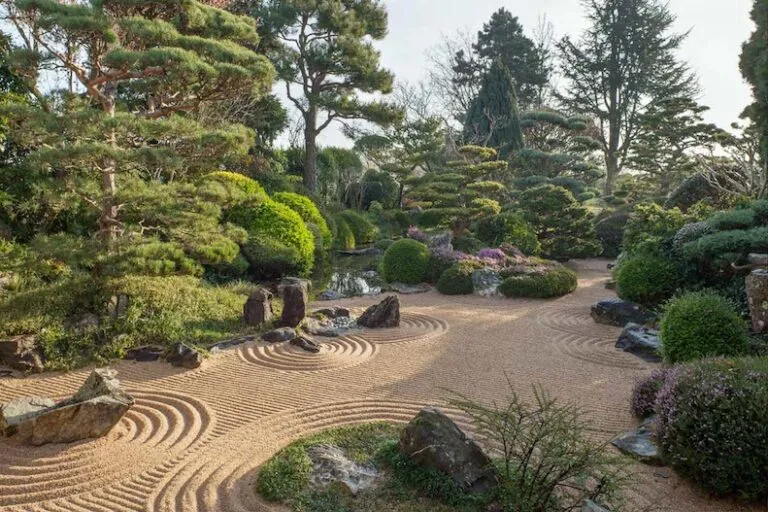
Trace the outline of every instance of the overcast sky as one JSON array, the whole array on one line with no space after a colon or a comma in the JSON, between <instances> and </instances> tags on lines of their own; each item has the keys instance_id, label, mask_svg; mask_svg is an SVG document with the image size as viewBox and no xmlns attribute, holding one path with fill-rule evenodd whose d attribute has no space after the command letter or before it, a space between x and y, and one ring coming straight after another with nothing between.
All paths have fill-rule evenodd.
<instances>
[{"instance_id":1,"label":"overcast sky","mask_svg":"<svg viewBox=\"0 0 768 512\"><path fill-rule=\"evenodd\" d=\"M389 16L389 35L380 44L383 64L394 72L397 78L415 82L425 78L428 64L426 54L443 36L451 36L461 29L476 33L495 11L503 6L519 19L529 37L543 14L552 23L557 37L567 34L578 35L585 26L582 8L578 0L386 0ZM669 0L670 9L678 16L678 31L692 31L681 52L681 57L688 61L699 76L702 90L701 102L711 107L707 120L726 127L735 120L750 100L749 88L742 79L738 66L741 45L754 29L748 15L753 0ZM348 145L338 131L329 129L320 141L326 145Z\"/></svg>"}]
</instances>

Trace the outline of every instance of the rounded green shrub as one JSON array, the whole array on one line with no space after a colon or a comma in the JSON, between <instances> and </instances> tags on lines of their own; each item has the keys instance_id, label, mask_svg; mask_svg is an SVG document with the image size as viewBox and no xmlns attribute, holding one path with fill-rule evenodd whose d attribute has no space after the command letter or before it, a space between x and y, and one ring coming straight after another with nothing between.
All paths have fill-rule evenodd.
<instances>
[{"instance_id":1,"label":"rounded green shrub","mask_svg":"<svg viewBox=\"0 0 768 512\"><path fill-rule=\"evenodd\" d=\"M437 282L437 289L441 294L448 295L468 295L473 293L474 289L472 278L472 273L476 270L483 267L482 265L469 260L457 262L444 271Z\"/></svg>"},{"instance_id":2,"label":"rounded green shrub","mask_svg":"<svg viewBox=\"0 0 768 512\"><path fill-rule=\"evenodd\" d=\"M334 238L334 247L339 250L351 250L356 248L356 242L355 236L349 225L344 218L337 216L334 220L335 231Z\"/></svg>"},{"instance_id":3,"label":"rounded green shrub","mask_svg":"<svg viewBox=\"0 0 768 512\"><path fill-rule=\"evenodd\" d=\"M314 237L300 215L287 206L274 201L269 200L261 202L248 201L234 207L227 213L227 220L248 230L250 240L258 240L262 242L266 239L274 240L285 246L296 250L298 254L298 274L307 275L313 269L314 255Z\"/></svg>"},{"instance_id":4,"label":"rounded green shrub","mask_svg":"<svg viewBox=\"0 0 768 512\"><path fill-rule=\"evenodd\" d=\"M673 296L680 284L680 277L678 268L674 263L658 255L646 253L641 253L622 260L616 271L617 294L623 299L638 303L648 307L655 307Z\"/></svg>"},{"instance_id":5,"label":"rounded green shrub","mask_svg":"<svg viewBox=\"0 0 768 512\"><path fill-rule=\"evenodd\" d=\"M296 248L285 244L269 236L260 236L249 239L241 248L243 256L249 264L248 274L256 280L268 280L293 275L301 274L304 266L301 256Z\"/></svg>"},{"instance_id":6,"label":"rounded green shrub","mask_svg":"<svg viewBox=\"0 0 768 512\"><path fill-rule=\"evenodd\" d=\"M746 323L740 316L735 307L719 294L709 291L690 292L671 301L665 309L661 322L661 336L663 343L663 354L665 361L672 363L685 362L707 357L740 355L745 353L749 347L749 340Z\"/></svg>"},{"instance_id":7,"label":"rounded green shrub","mask_svg":"<svg viewBox=\"0 0 768 512\"><path fill-rule=\"evenodd\" d=\"M234 187L245 194L248 197L259 197L264 199L268 197L266 192L262 186L255 180L247 176L238 173L226 171L216 171L203 176L203 180L212 181L217 181L223 184Z\"/></svg>"},{"instance_id":8,"label":"rounded green shrub","mask_svg":"<svg viewBox=\"0 0 768 512\"><path fill-rule=\"evenodd\" d=\"M497 290L507 297L550 298L559 297L571 293L578 288L578 277L574 272L564 267L554 267L545 271L516 276L506 277Z\"/></svg>"},{"instance_id":9,"label":"rounded green shrub","mask_svg":"<svg viewBox=\"0 0 768 512\"><path fill-rule=\"evenodd\" d=\"M471 236L459 236L454 238L453 239L452 244L455 250L461 252L468 254L475 254L487 245L481 240Z\"/></svg>"},{"instance_id":10,"label":"rounded green shrub","mask_svg":"<svg viewBox=\"0 0 768 512\"><path fill-rule=\"evenodd\" d=\"M333 239L332 234L324 218L317 207L310 198L302 195L290 192L278 192L272 195L272 199L291 208L293 210L297 212L306 223L316 225L319 229L322 236L324 247L331 247Z\"/></svg>"},{"instance_id":11,"label":"rounded green shrub","mask_svg":"<svg viewBox=\"0 0 768 512\"><path fill-rule=\"evenodd\" d=\"M721 496L735 496L764 503L768 495L768 428L766 421L768 406L768 361L764 358L748 359L724 359L707 361L674 369L657 397L656 410L658 416L656 436L665 460L678 471L708 491Z\"/></svg>"},{"instance_id":12,"label":"rounded green shrub","mask_svg":"<svg viewBox=\"0 0 768 512\"><path fill-rule=\"evenodd\" d=\"M401 282L407 284L418 284L423 281L427 271L427 267L429 259L429 251L425 245L412 239L405 239L394 242L386 251L382 257L381 268L382 277L388 282Z\"/></svg>"},{"instance_id":13,"label":"rounded green shrub","mask_svg":"<svg viewBox=\"0 0 768 512\"><path fill-rule=\"evenodd\" d=\"M518 248L524 253L528 255L535 254L540 248L539 242L536 235L529 224L521 217L515 214L502 214L484 218L478 224L476 231L477 237L491 247L498 247L505 243L510 244Z\"/></svg>"},{"instance_id":14,"label":"rounded green shrub","mask_svg":"<svg viewBox=\"0 0 768 512\"><path fill-rule=\"evenodd\" d=\"M338 217L344 220L352 231L354 235L356 244L370 244L374 242L378 235L378 228L363 215L353 210L346 210L339 213Z\"/></svg>"}]
</instances>

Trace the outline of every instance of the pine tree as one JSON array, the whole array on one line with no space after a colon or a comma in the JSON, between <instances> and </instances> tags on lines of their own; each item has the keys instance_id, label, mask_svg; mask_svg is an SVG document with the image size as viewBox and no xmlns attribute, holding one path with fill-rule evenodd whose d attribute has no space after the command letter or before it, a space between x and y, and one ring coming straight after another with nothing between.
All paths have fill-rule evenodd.
<instances>
[{"instance_id":1,"label":"pine tree","mask_svg":"<svg viewBox=\"0 0 768 512\"><path fill-rule=\"evenodd\" d=\"M523 142L514 82L505 65L500 61L496 61L484 79L483 85L478 96L471 104L464 127L464 137L467 142L477 145L490 147L499 150L499 158L506 159L510 152L523 148Z\"/></svg>"},{"instance_id":2,"label":"pine tree","mask_svg":"<svg viewBox=\"0 0 768 512\"><path fill-rule=\"evenodd\" d=\"M188 211L189 189L166 186L158 197L161 183L191 180L225 162L243 158L254 142L253 132L240 125L207 128L183 115L203 105L228 100L242 94L267 94L275 72L267 59L249 49L260 40L251 19L237 16L192 0L162 0L137 2L133 0L92 0L87 3L64 4L53 0L4 0L0 7L14 13L28 45L13 49L10 60L26 77L37 77L43 65L72 75L79 85L75 93L54 93L38 98L43 109L27 103L3 106L1 116L8 116L13 142L30 150L1 173L0 181L15 190L14 212L18 222L51 219L35 227L38 234L62 232L98 236L109 253L121 250L127 240L139 243L160 235L167 226L152 224L158 199L163 197L180 222ZM215 233L231 241L240 236L228 237L225 227L216 226L200 230L182 221L175 231L178 243L188 249ZM237 246L227 242L227 257L234 257ZM218 217L209 211L197 218ZM80 51L67 51L75 43Z\"/></svg>"},{"instance_id":3,"label":"pine tree","mask_svg":"<svg viewBox=\"0 0 768 512\"><path fill-rule=\"evenodd\" d=\"M742 74L747 81L751 85L754 101L744 112L744 116L750 118L756 126L759 133L761 149L762 162L768 162L768 4L763 0L755 0L751 13L751 18L757 27L743 47L740 62L740 67Z\"/></svg>"},{"instance_id":4,"label":"pine tree","mask_svg":"<svg viewBox=\"0 0 768 512\"><path fill-rule=\"evenodd\" d=\"M317 190L318 135L336 120L362 119L385 125L400 118L400 112L385 102L364 100L357 93L388 93L392 91L393 75L380 67L380 55L371 42L385 38L387 30L387 12L378 0L235 0L230 8L237 12L245 13L263 22L264 38L277 67L280 79L285 83L287 96L301 114L304 122L305 159L304 164L304 186L312 192Z\"/></svg>"},{"instance_id":5,"label":"pine tree","mask_svg":"<svg viewBox=\"0 0 768 512\"><path fill-rule=\"evenodd\" d=\"M643 114L660 101L673 97L694 97L696 92L696 80L686 64L679 61L675 54L686 37L672 32L676 18L662 0L586 0L587 17L591 24L577 43L566 37L557 45L561 56L561 69L567 84L564 92L559 98L568 111L593 118L600 124L600 137L606 170L604 195L611 195L617 178L624 169L627 156L636 140Z\"/></svg>"}]
</instances>

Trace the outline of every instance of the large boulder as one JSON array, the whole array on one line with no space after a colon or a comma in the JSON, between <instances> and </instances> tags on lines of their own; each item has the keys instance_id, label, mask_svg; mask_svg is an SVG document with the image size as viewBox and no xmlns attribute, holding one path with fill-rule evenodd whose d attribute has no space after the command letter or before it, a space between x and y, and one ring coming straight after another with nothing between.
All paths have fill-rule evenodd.
<instances>
[{"instance_id":1,"label":"large boulder","mask_svg":"<svg viewBox=\"0 0 768 512\"><path fill-rule=\"evenodd\" d=\"M285 327L298 327L306 316L308 303L309 301L307 288L300 284L293 284L283 287L282 294L284 303L281 321L281 325Z\"/></svg>"},{"instance_id":2,"label":"large boulder","mask_svg":"<svg viewBox=\"0 0 768 512\"><path fill-rule=\"evenodd\" d=\"M311 281L302 278L294 277L284 277L277 286L278 297L284 298L284 292L287 287L297 285L303 287L308 294L311 289Z\"/></svg>"},{"instance_id":3,"label":"large boulder","mask_svg":"<svg viewBox=\"0 0 768 512\"><path fill-rule=\"evenodd\" d=\"M259 288L250 295L243 308L244 320L247 325L252 326L259 326L272 321L273 313L271 303L272 294L267 290L263 288Z\"/></svg>"},{"instance_id":4,"label":"large boulder","mask_svg":"<svg viewBox=\"0 0 768 512\"><path fill-rule=\"evenodd\" d=\"M0 340L0 364L4 364L18 371L40 373L44 369L42 356L37 347L37 340L35 335L20 335Z\"/></svg>"},{"instance_id":5,"label":"large boulder","mask_svg":"<svg viewBox=\"0 0 768 512\"><path fill-rule=\"evenodd\" d=\"M166 361L172 365L177 367L181 367L189 369L195 369L201 366L203 361L203 356L198 350L183 343L179 342L172 346L169 353L166 357Z\"/></svg>"},{"instance_id":6,"label":"large boulder","mask_svg":"<svg viewBox=\"0 0 768 512\"><path fill-rule=\"evenodd\" d=\"M599 302L591 307L591 315L595 322L602 324L623 327L630 323L644 325L654 321L656 317L641 306L631 302L618 299L607 299Z\"/></svg>"},{"instance_id":7,"label":"large boulder","mask_svg":"<svg viewBox=\"0 0 768 512\"><path fill-rule=\"evenodd\" d=\"M768 269L759 269L751 272L746 281L746 286L747 294L752 321L753 330L758 334L768 333Z\"/></svg>"},{"instance_id":8,"label":"large boulder","mask_svg":"<svg viewBox=\"0 0 768 512\"><path fill-rule=\"evenodd\" d=\"M267 332L262 335L262 339L267 342L272 343L277 343L281 342L290 341L295 338L297 334L295 329L291 327L285 327L272 330Z\"/></svg>"},{"instance_id":9,"label":"large boulder","mask_svg":"<svg viewBox=\"0 0 768 512\"><path fill-rule=\"evenodd\" d=\"M370 307L360 316L357 322L359 326L370 328L386 328L399 327L400 323L400 304L398 296L389 296L380 303Z\"/></svg>"},{"instance_id":10,"label":"large boulder","mask_svg":"<svg viewBox=\"0 0 768 512\"><path fill-rule=\"evenodd\" d=\"M50 443L69 443L104 436L117 424L134 403L134 399L121 389L114 370L98 369L93 371L87 380L74 396L56 404L51 399L37 398L16 399L0 408L0 430L6 435L16 436L26 442L37 446Z\"/></svg>"},{"instance_id":11,"label":"large boulder","mask_svg":"<svg viewBox=\"0 0 768 512\"><path fill-rule=\"evenodd\" d=\"M471 439L449 418L440 410L428 407L421 410L405 428L400 438L399 449L401 453L423 467L437 470L451 478L465 493L484 494L493 490L498 484L498 476L493 463L476 442Z\"/></svg>"},{"instance_id":12,"label":"large boulder","mask_svg":"<svg viewBox=\"0 0 768 512\"><path fill-rule=\"evenodd\" d=\"M656 417L653 417L646 420L638 427L634 430L626 433L613 440L612 444L624 453L634 457L647 464L656 465L663 464L654 438Z\"/></svg>"},{"instance_id":13,"label":"large boulder","mask_svg":"<svg viewBox=\"0 0 768 512\"><path fill-rule=\"evenodd\" d=\"M662 343L658 331L633 323L629 323L622 332L615 346L618 348L635 355L650 362L661 362L662 358L661 355Z\"/></svg>"},{"instance_id":14,"label":"large boulder","mask_svg":"<svg viewBox=\"0 0 768 512\"><path fill-rule=\"evenodd\" d=\"M357 495L360 491L368 489L374 486L381 475L373 464L360 464L350 459L344 451L337 446L324 444L311 447L306 451L313 465L309 480L312 487L317 488L325 488L334 484L340 484L346 487L352 495Z\"/></svg>"}]
</instances>

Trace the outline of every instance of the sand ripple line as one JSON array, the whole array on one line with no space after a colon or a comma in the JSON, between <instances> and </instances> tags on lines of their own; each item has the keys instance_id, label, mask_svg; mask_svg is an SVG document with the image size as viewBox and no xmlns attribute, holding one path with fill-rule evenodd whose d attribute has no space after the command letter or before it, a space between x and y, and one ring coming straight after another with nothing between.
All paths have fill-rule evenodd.
<instances>
[{"instance_id":1,"label":"sand ripple line","mask_svg":"<svg viewBox=\"0 0 768 512\"><path fill-rule=\"evenodd\" d=\"M405 312L401 314L401 326L397 328L383 329L364 329L359 336L375 344L400 343L408 343L429 340L444 335L449 329L448 323L441 319L424 314Z\"/></svg>"},{"instance_id":2,"label":"sand ripple line","mask_svg":"<svg viewBox=\"0 0 768 512\"><path fill-rule=\"evenodd\" d=\"M0 507L4 506L37 503L67 496L68 502L77 495L91 492L141 472L163 472L168 470L167 461L187 453L190 448L201 441L213 422L211 412L200 402L190 397L176 393L152 391L130 391L136 397L136 404L108 436L101 439L65 445L51 445L32 447L19 444L13 439L0 441Z\"/></svg>"},{"instance_id":3,"label":"sand ripple line","mask_svg":"<svg viewBox=\"0 0 768 512\"><path fill-rule=\"evenodd\" d=\"M320 353L310 353L287 343L272 345L261 344L243 348L239 352L240 358L245 361L281 371L317 372L350 367L363 363L373 357L377 350L373 344L359 336L349 336L322 342L322 338L317 339L321 346Z\"/></svg>"}]
</instances>

